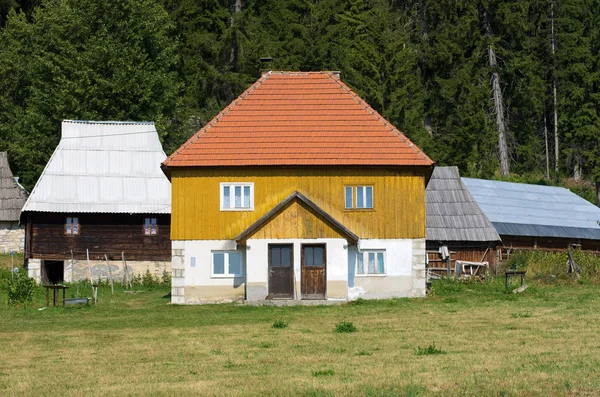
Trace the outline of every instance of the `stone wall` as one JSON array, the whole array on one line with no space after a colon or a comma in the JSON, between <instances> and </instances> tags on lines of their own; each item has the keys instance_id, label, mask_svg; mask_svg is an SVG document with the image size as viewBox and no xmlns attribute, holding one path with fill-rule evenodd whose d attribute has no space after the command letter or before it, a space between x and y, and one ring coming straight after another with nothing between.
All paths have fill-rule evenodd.
<instances>
[{"instance_id":1,"label":"stone wall","mask_svg":"<svg viewBox=\"0 0 600 397\"><path fill-rule=\"evenodd\" d=\"M19 227L18 222L12 222L0 221L0 253L7 253L11 251L19 252L23 252L25 238L24 225Z\"/></svg>"},{"instance_id":2,"label":"stone wall","mask_svg":"<svg viewBox=\"0 0 600 397\"><path fill-rule=\"evenodd\" d=\"M413 239L412 256L412 297L426 297L426 261L425 257L426 253L426 243L425 239Z\"/></svg>"}]
</instances>

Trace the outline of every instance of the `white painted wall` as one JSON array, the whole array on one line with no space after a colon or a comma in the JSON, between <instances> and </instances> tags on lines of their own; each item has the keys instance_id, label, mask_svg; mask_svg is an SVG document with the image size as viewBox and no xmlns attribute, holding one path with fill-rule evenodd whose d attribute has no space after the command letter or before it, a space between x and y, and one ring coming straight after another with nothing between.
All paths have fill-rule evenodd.
<instances>
[{"instance_id":1,"label":"white painted wall","mask_svg":"<svg viewBox=\"0 0 600 397\"><path fill-rule=\"evenodd\" d=\"M242 265L244 276L240 277L211 277L212 263L212 251L227 251L236 250L236 244L235 240L196 240L192 241L183 241L185 271L184 276L184 286L229 286L238 285L245 281L246 269L245 265L246 261L245 256L245 250L241 246L239 250L242 254ZM191 257L195 257L195 267L191 266L192 262Z\"/></svg>"},{"instance_id":2,"label":"white painted wall","mask_svg":"<svg viewBox=\"0 0 600 397\"><path fill-rule=\"evenodd\" d=\"M412 296L412 286L411 281L413 273L413 239L360 239L357 246L350 247L348 251L347 269L348 275L349 299L355 299L359 297L368 298L381 298L397 296ZM386 271L385 275L356 275L355 272L357 251L370 250L385 250L385 262Z\"/></svg>"}]
</instances>

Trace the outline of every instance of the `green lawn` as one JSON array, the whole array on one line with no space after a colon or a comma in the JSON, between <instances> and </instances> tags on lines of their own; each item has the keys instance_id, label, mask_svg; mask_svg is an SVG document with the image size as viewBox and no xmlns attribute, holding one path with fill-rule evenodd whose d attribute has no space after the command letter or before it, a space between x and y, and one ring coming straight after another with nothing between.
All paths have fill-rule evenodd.
<instances>
[{"instance_id":1,"label":"green lawn","mask_svg":"<svg viewBox=\"0 0 600 397\"><path fill-rule=\"evenodd\" d=\"M100 395L339 396L393 396L450 395L499 396L600 395L600 299L597 285L545 286L533 285L522 295L506 293L501 280L486 284L435 284L433 298L407 300L365 301L341 306L305 307L249 307L233 305L170 306L166 288L129 294L118 288L112 297L108 286L101 288L99 306L38 310L43 304L43 292L37 291L33 308L6 307L6 290L0 291L0 395ZM351 322L358 330L351 333L334 332L340 321ZM79 295L90 296L89 286L79 285ZM274 322L288 324L283 328L272 328ZM73 286L68 294L77 295L77 288Z\"/></svg>"}]
</instances>

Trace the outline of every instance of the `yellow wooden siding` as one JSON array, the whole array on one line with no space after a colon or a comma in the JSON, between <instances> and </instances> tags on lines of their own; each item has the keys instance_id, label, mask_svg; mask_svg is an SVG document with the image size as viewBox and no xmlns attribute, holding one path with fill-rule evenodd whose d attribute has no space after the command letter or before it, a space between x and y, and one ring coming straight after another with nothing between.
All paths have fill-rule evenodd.
<instances>
[{"instance_id":1,"label":"yellow wooden siding","mask_svg":"<svg viewBox=\"0 0 600 397\"><path fill-rule=\"evenodd\" d=\"M296 200L287 205L253 233L246 237L246 240L253 238L260 239L306 238L310 239L319 238L346 238L326 220L322 218L321 215Z\"/></svg>"},{"instance_id":2,"label":"yellow wooden siding","mask_svg":"<svg viewBox=\"0 0 600 397\"><path fill-rule=\"evenodd\" d=\"M423 173L388 169L316 168L207 168L207 169L172 170L172 210L171 239L176 240L188 240L233 239L252 224L295 191L299 191L361 238L425 238L425 183ZM220 186L221 182L254 182L254 211L220 211ZM374 210L345 210L345 186L368 185L373 186ZM282 230L278 235L285 235L286 231Z\"/></svg>"}]
</instances>

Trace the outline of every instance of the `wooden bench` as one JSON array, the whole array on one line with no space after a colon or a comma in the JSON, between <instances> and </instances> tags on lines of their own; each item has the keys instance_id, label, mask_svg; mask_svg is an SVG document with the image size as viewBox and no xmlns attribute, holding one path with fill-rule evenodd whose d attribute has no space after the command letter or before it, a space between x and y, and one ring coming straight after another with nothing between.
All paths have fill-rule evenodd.
<instances>
[{"instance_id":1,"label":"wooden bench","mask_svg":"<svg viewBox=\"0 0 600 397\"><path fill-rule=\"evenodd\" d=\"M520 285L523 286L525 277L526 271L510 271L510 270L505 272L506 282L506 288L509 288L511 283L511 278L514 277L520 277L520 281L521 281Z\"/></svg>"}]
</instances>

